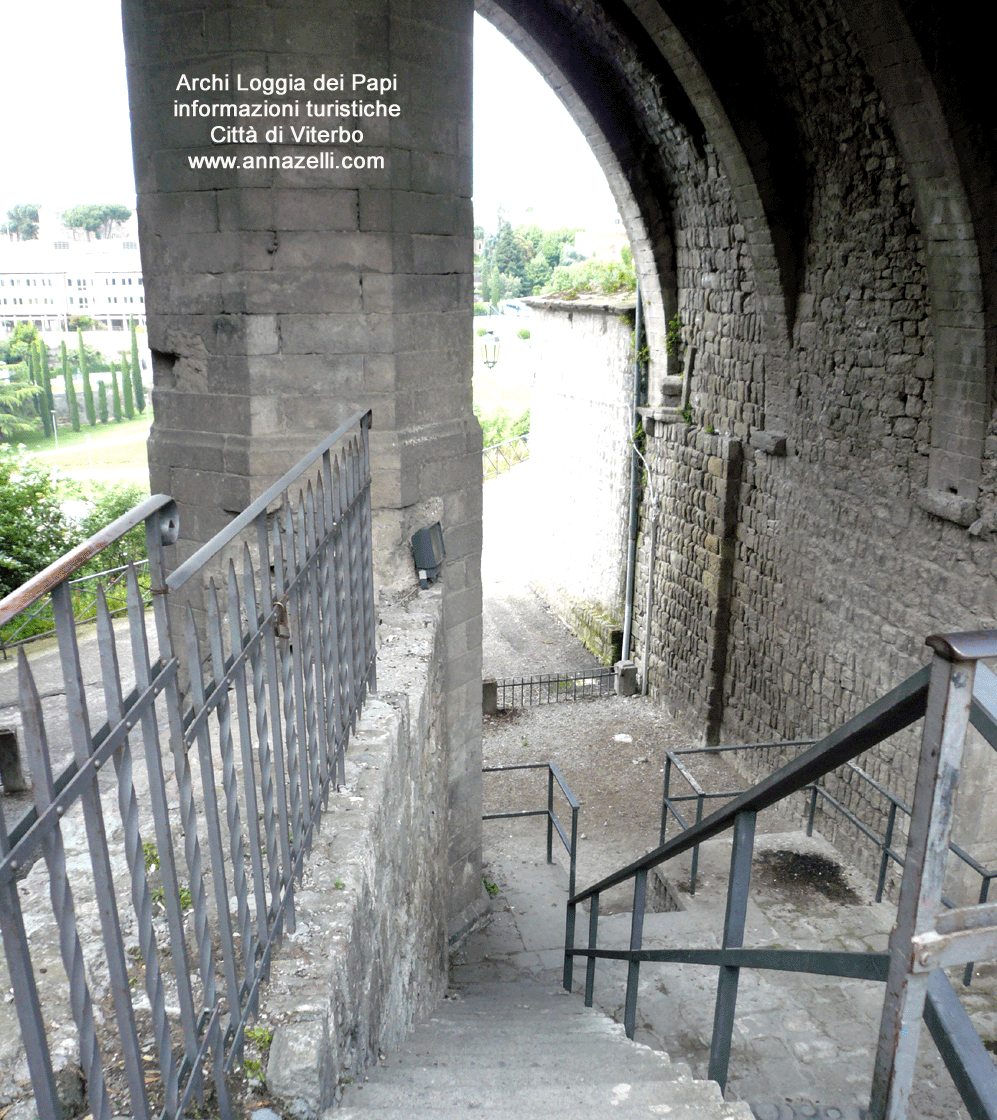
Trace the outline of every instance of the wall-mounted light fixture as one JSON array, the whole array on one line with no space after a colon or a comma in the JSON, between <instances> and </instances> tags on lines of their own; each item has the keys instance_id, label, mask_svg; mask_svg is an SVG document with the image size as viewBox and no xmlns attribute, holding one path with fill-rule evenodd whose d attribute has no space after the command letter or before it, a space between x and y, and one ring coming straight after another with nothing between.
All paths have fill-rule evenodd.
<instances>
[{"instance_id":1,"label":"wall-mounted light fixture","mask_svg":"<svg viewBox=\"0 0 997 1120\"><path fill-rule=\"evenodd\" d=\"M418 530L412 537L413 556L422 589L426 589L439 574L445 557L445 552L441 524L437 521L434 525Z\"/></svg>"},{"instance_id":2,"label":"wall-mounted light fixture","mask_svg":"<svg viewBox=\"0 0 997 1120\"><path fill-rule=\"evenodd\" d=\"M489 329L482 341L482 356L484 364L488 368L492 368L496 365L499 358L500 344L499 338Z\"/></svg>"}]
</instances>

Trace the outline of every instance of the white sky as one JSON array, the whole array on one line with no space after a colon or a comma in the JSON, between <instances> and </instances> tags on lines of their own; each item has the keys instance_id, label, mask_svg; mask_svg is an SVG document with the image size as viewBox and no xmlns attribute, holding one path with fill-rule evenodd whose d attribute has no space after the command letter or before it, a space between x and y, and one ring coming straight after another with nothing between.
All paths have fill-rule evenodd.
<instances>
[{"instance_id":1,"label":"white sky","mask_svg":"<svg viewBox=\"0 0 997 1120\"><path fill-rule=\"evenodd\" d=\"M84 202L118 202L135 205L119 0L37 0L33 3L5 3L0 25L5 43L4 84L8 94L7 157L0 175L0 219L16 203L36 202L62 209ZM490 24L475 16L474 183L476 222L493 230L499 205L517 222L531 206L540 225L607 225L615 214L615 204L593 155L564 108L533 68Z\"/></svg>"}]
</instances>

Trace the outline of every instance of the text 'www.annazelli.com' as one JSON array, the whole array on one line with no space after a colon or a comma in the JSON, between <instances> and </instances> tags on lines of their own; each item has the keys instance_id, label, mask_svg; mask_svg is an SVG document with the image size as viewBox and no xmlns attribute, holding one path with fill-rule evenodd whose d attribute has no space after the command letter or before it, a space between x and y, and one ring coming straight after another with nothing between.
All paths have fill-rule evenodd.
<instances>
[{"instance_id":1,"label":"text 'www.annazelli.com'","mask_svg":"<svg viewBox=\"0 0 997 1120\"><path fill-rule=\"evenodd\" d=\"M189 169L271 170L356 169L384 169L386 158L382 155L347 155L339 156L333 151L323 151L318 153L295 155L290 154L276 155L188 155Z\"/></svg>"}]
</instances>

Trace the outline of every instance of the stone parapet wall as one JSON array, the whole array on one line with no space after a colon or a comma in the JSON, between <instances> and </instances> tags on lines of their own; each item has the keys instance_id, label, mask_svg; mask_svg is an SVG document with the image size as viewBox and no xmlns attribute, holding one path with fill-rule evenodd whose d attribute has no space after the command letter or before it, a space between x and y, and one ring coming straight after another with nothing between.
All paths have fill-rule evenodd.
<instances>
[{"instance_id":1,"label":"stone parapet wall","mask_svg":"<svg viewBox=\"0 0 997 1120\"><path fill-rule=\"evenodd\" d=\"M306 864L303 882L296 894L297 927L276 956L258 1024L275 1029L267 1073L267 1085L293 1116L312 1117L337 1102L343 1083L361 1078L364 1067L377 1059L378 1051L397 1047L413 1024L432 1010L446 990L449 955L446 904L453 891L447 850L448 748L445 737L444 646L441 593L424 592L405 605L382 610L377 693L372 696L352 738L346 762L347 789L331 795L330 806ZM483 913L482 886L478 880L476 914Z\"/></svg>"}]
</instances>

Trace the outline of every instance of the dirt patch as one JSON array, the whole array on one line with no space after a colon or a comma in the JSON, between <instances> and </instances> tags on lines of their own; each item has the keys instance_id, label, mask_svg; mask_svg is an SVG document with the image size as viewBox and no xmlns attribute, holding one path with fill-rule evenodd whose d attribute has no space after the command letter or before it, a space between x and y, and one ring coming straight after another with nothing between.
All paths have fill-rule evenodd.
<instances>
[{"instance_id":1,"label":"dirt patch","mask_svg":"<svg viewBox=\"0 0 997 1120\"><path fill-rule=\"evenodd\" d=\"M833 860L813 852L797 852L784 850L763 853L758 857L755 872L757 882L773 891L781 899L801 907L818 895L838 905L860 905L862 900L848 884L841 866Z\"/></svg>"}]
</instances>

